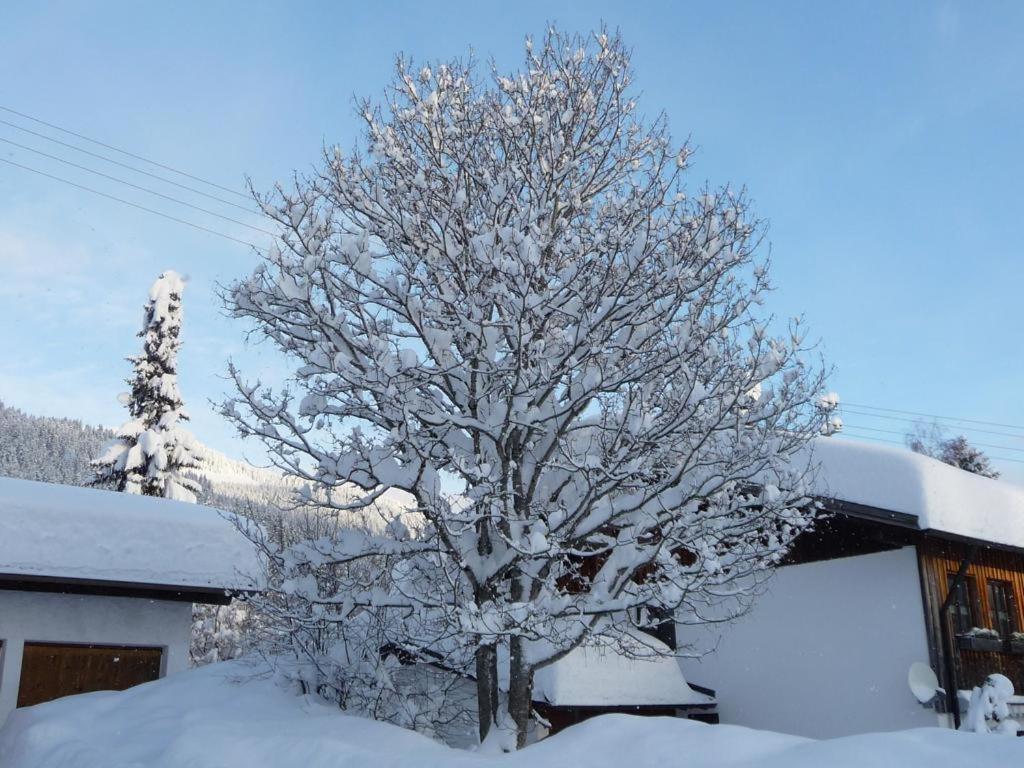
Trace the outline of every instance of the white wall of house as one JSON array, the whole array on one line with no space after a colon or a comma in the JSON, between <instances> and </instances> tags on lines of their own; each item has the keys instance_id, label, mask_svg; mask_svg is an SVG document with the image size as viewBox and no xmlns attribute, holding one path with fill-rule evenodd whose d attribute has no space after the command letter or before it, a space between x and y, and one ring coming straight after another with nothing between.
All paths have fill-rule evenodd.
<instances>
[{"instance_id":1,"label":"white wall of house","mask_svg":"<svg viewBox=\"0 0 1024 768\"><path fill-rule=\"evenodd\" d=\"M750 612L733 623L704 628L679 627L679 641L717 649L700 659L682 661L686 678L715 689L722 722L818 738L937 725L936 713L919 705L908 688L907 675L911 662L929 660L916 550L909 547L898 550L780 568Z\"/></svg>"},{"instance_id":2,"label":"white wall of house","mask_svg":"<svg viewBox=\"0 0 1024 768\"><path fill-rule=\"evenodd\" d=\"M187 667L191 620L192 603L133 598L59 594L0 590L0 725L16 706L24 642L37 642L163 647L163 674L169 674Z\"/></svg>"}]
</instances>

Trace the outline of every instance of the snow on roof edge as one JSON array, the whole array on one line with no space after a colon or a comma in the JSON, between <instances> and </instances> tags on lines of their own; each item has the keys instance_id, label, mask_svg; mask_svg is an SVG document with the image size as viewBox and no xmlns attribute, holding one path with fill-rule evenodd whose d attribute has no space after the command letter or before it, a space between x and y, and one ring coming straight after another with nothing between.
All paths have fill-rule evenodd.
<instances>
[{"instance_id":1,"label":"snow on roof edge","mask_svg":"<svg viewBox=\"0 0 1024 768\"><path fill-rule=\"evenodd\" d=\"M629 656L613 645L609 646L586 644L579 646L554 663L537 670L534 681L534 700L557 706L666 706L713 705L716 699L692 688L686 680L677 659L666 645L652 636L633 631L628 632L634 639L623 638L627 645L632 645L637 655Z\"/></svg>"},{"instance_id":2,"label":"snow on roof edge","mask_svg":"<svg viewBox=\"0 0 1024 768\"><path fill-rule=\"evenodd\" d=\"M1006 482L976 475L912 451L895 447L870 445L838 437L814 439L808 459L818 470L810 488L815 495L910 515L917 519L918 529L989 542L1003 546L1024 549L1024 489Z\"/></svg>"},{"instance_id":3,"label":"snow on roof edge","mask_svg":"<svg viewBox=\"0 0 1024 768\"><path fill-rule=\"evenodd\" d=\"M129 583L167 587L237 591L250 591L258 588L259 563L254 547L218 510L206 506L102 490L0 477L0 574Z\"/></svg>"}]
</instances>

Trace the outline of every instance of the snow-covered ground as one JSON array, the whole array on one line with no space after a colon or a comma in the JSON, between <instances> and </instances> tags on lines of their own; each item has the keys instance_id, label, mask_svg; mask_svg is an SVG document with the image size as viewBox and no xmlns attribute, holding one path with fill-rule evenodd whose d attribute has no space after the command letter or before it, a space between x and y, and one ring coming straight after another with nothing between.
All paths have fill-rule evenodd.
<instances>
[{"instance_id":1,"label":"snow-covered ground","mask_svg":"<svg viewBox=\"0 0 1024 768\"><path fill-rule=\"evenodd\" d=\"M971 765L1014 766L1024 764L1024 739L925 729L820 741L730 726L710 726L684 720L611 715L589 721L513 755L495 756L453 750L427 738L396 727L346 715L316 701L291 695L267 679L252 679L253 669L234 662L189 671L121 693L92 693L17 711L0 732L0 768L251 768L420 768L504 766L511 768L561 768L583 764L591 768L636 768L684 764L689 768L861 768L879 766L906 768L950 768Z\"/></svg>"}]
</instances>

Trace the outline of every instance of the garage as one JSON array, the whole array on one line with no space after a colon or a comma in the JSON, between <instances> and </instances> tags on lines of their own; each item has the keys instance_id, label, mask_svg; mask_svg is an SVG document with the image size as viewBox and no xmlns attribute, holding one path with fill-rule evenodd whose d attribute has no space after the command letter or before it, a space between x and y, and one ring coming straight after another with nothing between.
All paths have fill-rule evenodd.
<instances>
[{"instance_id":1,"label":"garage","mask_svg":"<svg viewBox=\"0 0 1024 768\"><path fill-rule=\"evenodd\" d=\"M129 688L176 672L187 667L193 603L227 604L233 595L255 591L260 566L251 543L215 509L165 499L0 477L0 727L13 711L74 694Z\"/></svg>"},{"instance_id":2,"label":"garage","mask_svg":"<svg viewBox=\"0 0 1024 768\"><path fill-rule=\"evenodd\" d=\"M25 642L23 651L17 707L31 706L65 696L103 690L121 690L160 678L163 653L162 648L75 644L41 643Z\"/></svg>"}]
</instances>

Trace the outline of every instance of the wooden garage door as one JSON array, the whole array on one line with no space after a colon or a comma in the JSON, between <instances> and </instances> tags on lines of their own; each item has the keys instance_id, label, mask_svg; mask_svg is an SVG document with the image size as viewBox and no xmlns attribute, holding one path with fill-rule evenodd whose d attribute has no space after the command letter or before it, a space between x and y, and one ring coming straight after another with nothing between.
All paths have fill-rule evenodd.
<instances>
[{"instance_id":1,"label":"wooden garage door","mask_svg":"<svg viewBox=\"0 0 1024 768\"><path fill-rule=\"evenodd\" d=\"M64 696L101 690L121 690L159 678L161 665L162 649L156 648L91 645L72 645L41 643L25 643L17 703L18 707L30 706Z\"/></svg>"}]
</instances>

